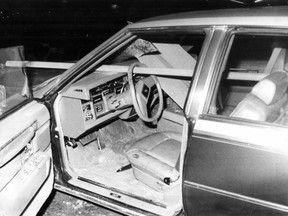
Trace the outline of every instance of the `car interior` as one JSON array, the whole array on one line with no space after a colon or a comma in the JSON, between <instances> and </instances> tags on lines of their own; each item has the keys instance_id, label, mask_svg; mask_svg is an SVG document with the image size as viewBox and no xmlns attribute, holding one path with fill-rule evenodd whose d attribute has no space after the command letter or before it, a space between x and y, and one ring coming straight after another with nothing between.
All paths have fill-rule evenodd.
<instances>
[{"instance_id":1,"label":"car interior","mask_svg":"<svg viewBox=\"0 0 288 216\"><path fill-rule=\"evenodd\" d=\"M179 168L183 125L184 119L183 108L196 64L204 39L204 34L170 33L158 33L156 34L144 34L135 38L94 68L61 92L54 103L54 107L57 123L57 127L61 136L61 147L66 169L72 177L70 183L83 187L113 199L144 210L162 215L172 215L182 209L181 189L180 185L181 179Z\"/></svg>"},{"instance_id":2,"label":"car interior","mask_svg":"<svg viewBox=\"0 0 288 216\"><path fill-rule=\"evenodd\" d=\"M54 103L54 107L58 129L61 136L60 141L65 167L71 177L70 183L138 208L162 215L173 215L182 208L181 193L181 172L180 163L181 159L183 124L185 119L183 109L196 64L204 39L204 34L187 34L175 33L139 34L102 62L93 67L83 76L61 92ZM239 36L234 42L229 54L228 62L223 67L222 77L208 113L229 117L271 122L279 122L283 116L281 110L287 103L287 95L288 77L284 67L286 58L286 49L279 43L275 47L275 38L263 37L256 42L248 36ZM248 46L243 48L243 39ZM266 41L266 46L261 45Z\"/></svg>"}]
</instances>

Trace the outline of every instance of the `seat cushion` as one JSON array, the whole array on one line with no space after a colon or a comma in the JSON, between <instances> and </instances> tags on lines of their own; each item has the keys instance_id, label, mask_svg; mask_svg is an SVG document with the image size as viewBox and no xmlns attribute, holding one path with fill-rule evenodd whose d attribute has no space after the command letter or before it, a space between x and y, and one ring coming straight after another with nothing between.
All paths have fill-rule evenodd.
<instances>
[{"instance_id":1,"label":"seat cushion","mask_svg":"<svg viewBox=\"0 0 288 216\"><path fill-rule=\"evenodd\" d=\"M181 133L171 132L164 132L160 133L156 133L146 137L138 141L132 146L128 150L126 153L128 159L132 166L134 173L135 177L140 181L155 189L155 185L159 185L158 181L168 183L176 181L179 177L179 173L176 168L177 163L180 155L181 145Z\"/></svg>"},{"instance_id":2,"label":"seat cushion","mask_svg":"<svg viewBox=\"0 0 288 216\"><path fill-rule=\"evenodd\" d=\"M132 146L127 150L126 154L130 156L132 154L136 151L140 151L145 152L150 155L163 162L166 163L171 166L174 167L177 162L180 153L181 139L181 133L171 132L163 132L159 133L156 133L143 138L139 140Z\"/></svg>"}]
</instances>

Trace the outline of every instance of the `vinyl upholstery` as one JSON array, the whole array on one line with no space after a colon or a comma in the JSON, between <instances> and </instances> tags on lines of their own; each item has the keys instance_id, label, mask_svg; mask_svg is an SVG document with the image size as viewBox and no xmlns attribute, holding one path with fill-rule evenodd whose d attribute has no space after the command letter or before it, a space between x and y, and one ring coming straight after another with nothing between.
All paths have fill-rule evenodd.
<instances>
[{"instance_id":1,"label":"vinyl upholstery","mask_svg":"<svg viewBox=\"0 0 288 216\"><path fill-rule=\"evenodd\" d=\"M169 181L174 182L179 178L179 166L178 162L180 154L181 146L181 133L173 132L162 132L160 133L156 133L139 140L134 145L130 147L126 153L128 159L132 165L135 177L140 181L157 190L159 190L163 188L164 179L169 179ZM143 173L140 175L136 174L138 173Z\"/></svg>"},{"instance_id":2,"label":"vinyl upholstery","mask_svg":"<svg viewBox=\"0 0 288 216\"><path fill-rule=\"evenodd\" d=\"M286 71L277 71L269 75L262 80L257 83L252 89L250 93L238 104L230 116L235 117L243 118L252 120L272 122L276 120L279 116L281 107L285 106L288 100L287 94L288 80L288 75Z\"/></svg>"}]
</instances>

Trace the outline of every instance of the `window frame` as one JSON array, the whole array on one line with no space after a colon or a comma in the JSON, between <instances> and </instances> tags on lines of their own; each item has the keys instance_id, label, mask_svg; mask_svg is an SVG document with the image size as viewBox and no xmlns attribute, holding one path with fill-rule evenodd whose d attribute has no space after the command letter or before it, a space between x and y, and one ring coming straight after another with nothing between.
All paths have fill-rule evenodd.
<instances>
[{"instance_id":1,"label":"window frame","mask_svg":"<svg viewBox=\"0 0 288 216\"><path fill-rule=\"evenodd\" d=\"M3 106L8 110L6 110L2 113L0 113L0 121L10 115L15 112L22 107L34 100L32 89L29 83L28 84L29 76L25 71L25 79L23 84L22 91L12 95L4 100L6 100L6 106ZM23 91L25 91L25 95L23 95ZM5 87L8 87L4 85L2 85ZM12 103L9 105L7 104Z\"/></svg>"},{"instance_id":2,"label":"window frame","mask_svg":"<svg viewBox=\"0 0 288 216\"><path fill-rule=\"evenodd\" d=\"M1 115L0 116L0 122L4 119L12 114L23 107L28 104L34 100L31 96L30 98L26 98L15 106L14 106L10 109L6 111Z\"/></svg>"},{"instance_id":3,"label":"window frame","mask_svg":"<svg viewBox=\"0 0 288 216\"><path fill-rule=\"evenodd\" d=\"M288 38L288 29L278 29L256 28L242 28L230 28L227 32L227 36L224 40L225 47L223 47L221 54L218 58L215 66L213 71L211 71L212 74L207 93L202 112L198 117L201 119L205 120L221 122L227 122L239 124L244 125L248 124L257 125L263 125L276 127L287 128L287 126L283 125L260 121L252 120L241 118L214 114L210 114L209 111L213 102L217 96L217 94L222 76L222 72L225 68L227 64L233 44L236 35L248 35L271 36L285 36Z\"/></svg>"}]
</instances>

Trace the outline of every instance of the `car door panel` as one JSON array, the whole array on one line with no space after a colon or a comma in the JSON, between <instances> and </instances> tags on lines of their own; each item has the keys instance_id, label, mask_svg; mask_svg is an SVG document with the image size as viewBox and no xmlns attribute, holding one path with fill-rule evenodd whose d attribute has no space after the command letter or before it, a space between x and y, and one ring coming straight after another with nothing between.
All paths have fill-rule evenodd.
<instances>
[{"instance_id":1,"label":"car door panel","mask_svg":"<svg viewBox=\"0 0 288 216\"><path fill-rule=\"evenodd\" d=\"M264 146L248 143L219 138L220 137L200 133L196 122L193 135L189 137L189 147L186 154L184 172L184 183L183 190L185 211L195 215L194 209L198 209L196 212L200 210L194 202L201 202L199 198L202 197L202 202L206 204L206 208L214 209L215 212L220 212L216 208L227 208L225 215L229 212L235 214L243 211L259 209L261 212L265 208L265 212L272 212L281 210L288 211L288 202L286 194L288 193L288 182L287 184L288 172L287 168L288 158L284 152L273 150ZM228 123L225 132L231 128ZM262 138L268 137L269 135L262 135ZM244 141L246 137L242 135ZM206 211L203 207L202 211ZM253 130L256 131L256 126Z\"/></svg>"},{"instance_id":2,"label":"car door panel","mask_svg":"<svg viewBox=\"0 0 288 216\"><path fill-rule=\"evenodd\" d=\"M42 194L41 190L45 187L46 192L44 197L41 200L37 199L37 206L40 207L39 203L44 202L51 191L53 175L50 142L50 119L48 110L44 105L33 101L31 101L23 107L1 121L0 126L1 135L0 142L0 173L1 177L0 184L0 211L1 215L21 215L25 209L30 209L29 206L33 206L34 201L38 194ZM29 212L34 214L39 210L34 207Z\"/></svg>"},{"instance_id":3,"label":"car door panel","mask_svg":"<svg viewBox=\"0 0 288 216\"><path fill-rule=\"evenodd\" d=\"M42 185L47 178L50 171L51 161L50 155L42 152L37 152L29 159L21 169L6 186L1 192L0 199L6 205L1 207L2 211L7 215L20 215L32 198L36 193ZM19 193L19 196L15 195Z\"/></svg>"},{"instance_id":4,"label":"car door panel","mask_svg":"<svg viewBox=\"0 0 288 216\"><path fill-rule=\"evenodd\" d=\"M288 214L279 210L273 209L260 205L254 203L250 203L240 199L231 199L231 197L223 195L224 194L214 193L206 190L190 186L186 183L184 186L184 203L186 215L193 216L193 215L200 216L208 216L206 215L221 216L233 215L242 216L270 216L272 215L283 216Z\"/></svg>"},{"instance_id":5,"label":"car door panel","mask_svg":"<svg viewBox=\"0 0 288 216\"><path fill-rule=\"evenodd\" d=\"M193 150L188 154L187 161L191 170L194 170L191 173L187 172L186 177L191 180L191 182L197 183L238 194L284 205L288 205L288 201L285 196L280 196L288 193L288 181L287 183L288 173L287 167L288 161L288 157L284 155L274 153L239 145L236 145L215 140L209 140L206 138L194 137L193 141ZM261 190L265 187L265 193Z\"/></svg>"},{"instance_id":6,"label":"car door panel","mask_svg":"<svg viewBox=\"0 0 288 216\"><path fill-rule=\"evenodd\" d=\"M4 166L4 165L22 150L32 139L33 136L34 138L36 127L36 123L33 123L32 125L27 128L26 129L11 140L6 143L0 149L0 167Z\"/></svg>"}]
</instances>

